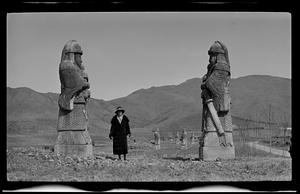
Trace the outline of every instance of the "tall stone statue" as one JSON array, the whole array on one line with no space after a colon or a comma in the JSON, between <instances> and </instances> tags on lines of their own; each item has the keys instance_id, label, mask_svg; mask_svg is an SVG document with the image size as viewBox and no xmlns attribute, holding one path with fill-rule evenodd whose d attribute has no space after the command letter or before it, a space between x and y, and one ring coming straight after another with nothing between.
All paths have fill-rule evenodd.
<instances>
[{"instance_id":1,"label":"tall stone statue","mask_svg":"<svg viewBox=\"0 0 300 194\"><path fill-rule=\"evenodd\" d=\"M230 77L231 76L230 69L230 65L227 48L221 41L215 41L208 51L209 59L209 64L207 67L207 72L203 78L201 87L202 91L201 95L203 104L202 123L199 153L199 158L203 160L230 159L235 158L235 153L232 136L232 120L230 110L231 99L229 91Z\"/></svg>"},{"instance_id":2,"label":"tall stone statue","mask_svg":"<svg viewBox=\"0 0 300 194\"><path fill-rule=\"evenodd\" d=\"M74 40L70 40L65 45L62 51L61 61L59 65L59 76L61 84L61 93L58 100L59 110L57 129L58 135L55 147L55 151L57 154L68 155L75 155L81 157L89 157L93 156L92 141L88 132L88 117L86 105L90 97L90 92L89 90L90 86L88 76L82 63L81 57L83 53L80 45Z\"/></svg>"},{"instance_id":3,"label":"tall stone statue","mask_svg":"<svg viewBox=\"0 0 300 194\"><path fill-rule=\"evenodd\" d=\"M158 150L160 149L160 137L159 128L157 128L154 132L154 137L155 149Z\"/></svg>"}]
</instances>

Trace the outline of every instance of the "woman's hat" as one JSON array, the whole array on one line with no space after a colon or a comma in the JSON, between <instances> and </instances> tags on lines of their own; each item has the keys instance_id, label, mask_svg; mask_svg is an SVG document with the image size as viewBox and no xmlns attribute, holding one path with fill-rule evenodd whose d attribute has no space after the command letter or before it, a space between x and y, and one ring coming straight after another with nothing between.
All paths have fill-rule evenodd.
<instances>
[{"instance_id":1,"label":"woman's hat","mask_svg":"<svg viewBox=\"0 0 300 194\"><path fill-rule=\"evenodd\" d=\"M117 114L118 111L122 111L124 114L125 110L120 106L118 107L117 108L115 112Z\"/></svg>"}]
</instances>

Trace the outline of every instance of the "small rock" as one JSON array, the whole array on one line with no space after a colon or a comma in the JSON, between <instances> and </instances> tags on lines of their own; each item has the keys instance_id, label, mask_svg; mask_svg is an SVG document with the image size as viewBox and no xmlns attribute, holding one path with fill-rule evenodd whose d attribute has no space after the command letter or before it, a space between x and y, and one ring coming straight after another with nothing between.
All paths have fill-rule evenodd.
<instances>
[{"instance_id":1,"label":"small rock","mask_svg":"<svg viewBox=\"0 0 300 194\"><path fill-rule=\"evenodd\" d=\"M92 160L95 159L91 156L88 156L87 159L88 160Z\"/></svg>"},{"instance_id":2,"label":"small rock","mask_svg":"<svg viewBox=\"0 0 300 194\"><path fill-rule=\"evenodd\" d=\"M74 167L73 168L74 171L78 171L80 169L78 168L76 166Z\"/></svg>"},{"instance_id":3,"label":"small rock","mask_svg":"<svg viewBox=\"0 0 300 194\"><path fill-rule=\"evenodd\" d=\"M79 163L79 162L78 158L74 158L73 160L75 163Z\"/></svg>"},{"instance_id":4,"label":"small rock","mask_svg":"<svg viewBox=\"0 0 300 194\"><path fill-rule=\"evenodd\" d=\"M54 160L53 159L49 159L49 162L53 162Z\"/></svg>"},{"instance_id":5,"label":"small rock","mask_svg":"<svg viewBox=\"0 0 300 194\"><path fill-rule=\"evenodd\" d=\"M73 182L76 182L81 181L79 179L74 177L75 178L73 178L69 181Z\"/></svg>"},{"instance_id":6,"label":"small rock","mask_svg":"<svg viewBox=\"0 0 300 194\"><path fill-rule=\"evenodd\" d=\"M219 161L215 163L219 166L221 165L221 162Z\"/></svg>"},{"instance_id":7,"label":"small rock","mask_svg":"<svg viewBox=\"0 0 300 194\"><path fill-rule=\"evenodd\" d=\"M72 160L72 159L69 155L68 157L67 155L66 160Z\"/></svg>"},{"instance_id":8,"label":"small rock","mask_svg":"<svg viewBox=\"0 0 300 194\"><path fill-rule=\"evenodd\" d=\"M98 155L97 157L96 155L96 159L100 159L103 160L105 158L103 157Z\"/></svg>"},{"instance_id":9,"label":"small rock","mask_svg":"<svg viewBox=\"0 0 300 194\"><path fill-rule=\"evenodd\" d=\"M36 156L32 153L28 153L27 155L31 157Z\"/></svg>"}]
</instances>

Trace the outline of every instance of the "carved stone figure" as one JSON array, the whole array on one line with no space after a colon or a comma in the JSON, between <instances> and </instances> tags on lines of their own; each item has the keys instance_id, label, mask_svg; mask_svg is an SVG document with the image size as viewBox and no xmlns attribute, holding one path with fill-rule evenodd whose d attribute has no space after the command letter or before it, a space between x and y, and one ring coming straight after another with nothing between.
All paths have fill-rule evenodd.
<instances>
[{"instance_id":1,"label":"carved stone figure","mask_svg":"<svg viewBox=\"0 0 300 194\"><path fill-rule=\"evenodd\" d=\"M177 144L181 143L180 142L179 132L177 130L175 138L176 145Z\"/></svg>"},{"instance_id":2,"label":"carved stone figure","mask_svg":"<svg viewBox=\"0 0 300 194\"><path fill-rule=\"evenodd\" d=\"M184 129L183 128L182 135L182 148L185 149L187 148L187 131Z\"/></svg>"},{"instance_id":3,"label":"carved stone figure","mask_svg":"<svg viewBox=\"0 0 300 194\"><path fill-rule=\"evenodd\" d=\"M88 90L90 87L88 76L82 63L81 55L83 54L81 47L75 40L70 40L65 45L62 52L61 61L59 65L59 76L61 84L61 93L58 100L59 110L58 122L57 126L58 136L55 147L55 151L57 154L70 155L74 155L84 157L88 157L93 155L92 148L92 141L88 132L88 115L86 105L90 96L90 91Z\"/></svg>"},{"instance_id":4,"label":"carved stone figure","mask_svg":"<svg viewBox=\"0 0 300 194\"><path fill-rule=\"evenodd\" d=\"M193 131L192 133L191 140L191 144L195 144L195 135Z\"/></svg>"},{"instance_id":5,"label":"carved stone figure","mask_svg":"<svg viewBox=\"0 0 300 194\"><path fill-rule=\"evenodd\" d=\"M201 130L202 134L200 140L199 157L203 160L228 159L234 158L235 154L232 136L232 120L230 110L231 99L229 93L230 75L231 77L230 66L227 47L220 41L215 41L208 51L209 57L209 64L207 67L207 74L203 78L201 87L202 91L201 95L203 103L202 122Z\"/></svg>"},{"instance_id":6,"label":"carved stone figure","mask_svg":"<svg viewBox=\"0 0 300 194\"><path fill-rule=\"evenodd\" d=\"M154 137L155 149L158 150L160 149L160 137L159 128L157 128L154 132Z\"/></svg>"}]
</instances>

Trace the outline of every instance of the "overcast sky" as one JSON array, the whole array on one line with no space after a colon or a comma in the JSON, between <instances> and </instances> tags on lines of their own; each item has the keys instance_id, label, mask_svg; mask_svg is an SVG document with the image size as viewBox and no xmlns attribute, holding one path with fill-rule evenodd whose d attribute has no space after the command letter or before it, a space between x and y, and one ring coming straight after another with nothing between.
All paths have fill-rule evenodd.
<instances>
[{"instance_id":1,"label":"overcast sky","mask_svg":"<svg viewBox=\"0 0 300 194\"><path fill-rule=\"evenodd\" d=\"M60 93L60 86L58 70L63 46L69 40L76 39L82 47L84 53L82 58L91 83L91 92L93 98L108 100L125 96L138 89L154 86L171 85L179 84L185 80L197 77L202 77L206 72L206 67L208 63L208 49L215 40L220 40L227 46L231 64L232 78L255 74L268 75L291 78L291 15L287 13L251 13L233 12L229 13L189 12L104 12L100 13L41 13L7 14L7 87L28 87L39 92L53 92Z\"/></svg>"}]
</instances>

